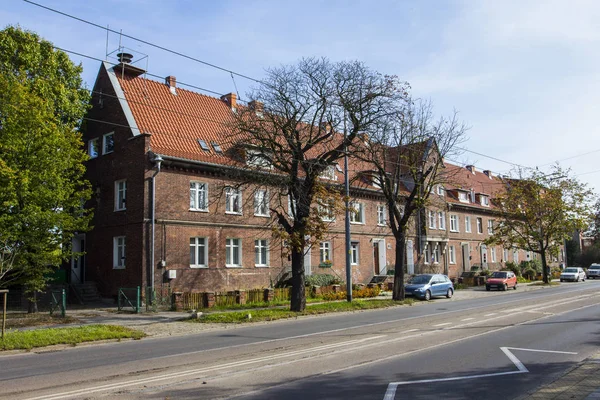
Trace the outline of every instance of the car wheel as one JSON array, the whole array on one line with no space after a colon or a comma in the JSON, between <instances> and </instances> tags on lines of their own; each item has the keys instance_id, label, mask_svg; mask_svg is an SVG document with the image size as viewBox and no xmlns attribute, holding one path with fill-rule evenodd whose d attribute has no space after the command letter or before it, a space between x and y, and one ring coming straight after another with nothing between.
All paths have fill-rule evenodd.
<instances>
[{"instance_id":1,"label":"car wheel","mask_svg":"<svg viewBox=\"0 0 600 400\"><path fill-rule=\"evenodd\" d=\"M507 291L508 287L507 284L504 284L502 288L503 291Z\"/></svg>"},{"instance_id":2,"label":"car wheel","mask_svg":"<svg viewBox=\"0 0 600 400\"><path fill-rule=\"evenodd\" d=\"M576 280L574 281L579 282L580 280L580 276L577 276Z\"/></svg>"},{"instance_id":3,"label":"car wheel","mask_svg":"<svg viewBox=\"0 0 600 400\"><path fill-rule=\"evenodd\" d=\"M486 291L490 291L492 289L488 286L486 286Z\"/></svg>"},{"instance_id":4,"label":"car wheel","mask_svg":"<svg viewBox=\"0 0 600 400\"><path fill-rule=\"evenodd\" d=\"M515 290L517 290L517 285L516 282L513 288Z\"/></svg>"},{"instance_id":5,"label":"car wheel","mask_svg":"<svg viewBox=\"0 0 600 400\"><path fill-rule=\"evenodd\" d=\"M447 298L451 298L453 295L453 290L450 288L449 288L446 295Z\"/></svg>"},{"instance_id":6,"label":"car wheel","mask_svg":"<svg viewBox=\"0 0 600 400\"><path fill-rule=\"evenodd\" d=\"M560 282L563 282L563 279L560 279Z\"/></svg>"},{"instance_id":7,"label":"car wheel","mask_svg":"<svg viewBox=\"0 0 600 400\"><path fill-rule=\"evenodd\" d=\"M424 298L424 300L429 301L431 298L431 293L428 289L425 293Z\"/></svg>"}]
</instances>

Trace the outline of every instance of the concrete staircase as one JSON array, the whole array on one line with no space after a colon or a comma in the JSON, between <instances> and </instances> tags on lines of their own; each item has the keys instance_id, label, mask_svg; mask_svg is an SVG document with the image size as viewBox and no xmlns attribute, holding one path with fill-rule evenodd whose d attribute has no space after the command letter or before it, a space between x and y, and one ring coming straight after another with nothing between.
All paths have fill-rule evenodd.
<instances>
[{"instance_id":1,"label":"concrete staircase","mask_svg":"<svg viewBox=\"0 0 600 400\"><path fill-rule=\"evenodd\" d=\"M77 294L79 298L83 303L83 304L98 303L102 301L101 297L98 292L97 287L95 282L89 282L77 284L72 285Z\"/></svg>"}]
</instances>

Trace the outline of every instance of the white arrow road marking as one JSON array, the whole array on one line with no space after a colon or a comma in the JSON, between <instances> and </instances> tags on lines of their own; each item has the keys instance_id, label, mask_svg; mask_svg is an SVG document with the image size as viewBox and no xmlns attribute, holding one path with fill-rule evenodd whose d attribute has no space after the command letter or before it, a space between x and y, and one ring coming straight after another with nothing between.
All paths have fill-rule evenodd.
<instances>
[{"instance_id":1,"label":"white arrow road marking","mask_svg":"<svg viewBox=\"0 0 600 400\"><path fill-rule=\"evenodd\" d=\"M389 383L388 387L384 396L384 400L394 400L396 392L398 386L419 383L423 383L442 382L490 377L528 373L529 371L524 365L509 349L515 350L535 352L550 353L575 355L578 353L572 352L531 349L508 347L499 347L502 351L513 363L517 367L517 371L502 372L496 373L473 375L456 377L433 379L416 380L412 381L393 382Z\"/></svg>"}]
</instances>

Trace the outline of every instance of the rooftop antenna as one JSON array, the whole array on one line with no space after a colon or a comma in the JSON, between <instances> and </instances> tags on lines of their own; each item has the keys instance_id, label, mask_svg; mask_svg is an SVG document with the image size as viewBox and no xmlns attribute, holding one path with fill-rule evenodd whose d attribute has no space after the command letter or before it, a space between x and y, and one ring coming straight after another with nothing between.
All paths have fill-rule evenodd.
<instances>
[{"instance_id":1,"label":"rooftop antenna","mask_svg":"<svg viewBox=\"0 0 600 400\"><path fill-rule=\"evenodd\" d=\"M238 89L235 81L234 76L232 72L230 72L231 76L234 86L235 90L236 90L237 98L241 100L241 97L240 97Z\"/></svg>"},{"instance_id":2,"label":"rooftop antenna","mask_svg":"<svg viewBox=\"0 0 600 400\"><path fill-rule=\"evenodd\" d=\"M108 55L109 37L109 26L107 23L106 36L106 42L105 57L105 61L108 61Z\"/></svg>"}]
</instances>

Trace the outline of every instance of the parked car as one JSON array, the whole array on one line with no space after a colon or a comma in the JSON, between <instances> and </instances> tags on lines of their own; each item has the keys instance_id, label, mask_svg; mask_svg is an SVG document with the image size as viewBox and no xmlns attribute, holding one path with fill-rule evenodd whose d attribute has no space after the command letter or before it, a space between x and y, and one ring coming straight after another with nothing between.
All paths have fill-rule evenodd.
<instances>
[{"instance_id":1,"label":"parked car","mask_svg":"<svg viewBox=\"0 0 600 400\"><path fill-rule=\"evenodd\" d=\"M451 280L446 275L440 274L424 274L414 276L405 286L405 295L410 296L414 296L420 299L429 300L433 297L440 296L444 296L448 298L452 297L454 292L454 288Z\"/></svg>"},{"instance_id":2,"label":"parked car","mask_svg":"<svg viewBox=\"0 0 600 400\"><path fill-rule=\"evenodd\" d=\"M515 274L511 271L495 271L486 279L486 290L489 291L493 288L506 291L511 286L515 291L517 288L517 278Z\"/></svg>"},{"instance_id":3,"label":"parked car","mask_svg":"<svg viewBox=\"0 0 600 400\"><path fill-rule=\"evenodd\" d=\"M600 264L599 264L593 263L595 264L591 264L587 271L587 277L594 279L595 279L598 277L600 277Z\"/></svg>"},{"instance_id":4,"label":"parked car","mask_svg":"<svg viewBox=\"0 0 600 400\"><path fill-rule=\"evenodd\" d=\"M586 275L583 269L579 267L575 268L576 267L571 267L563 270L560 276L560 281L562 282L566 280L577 282L581 281L579 280L585 281L586 277Z\"/></svg>"}]
</instances>

